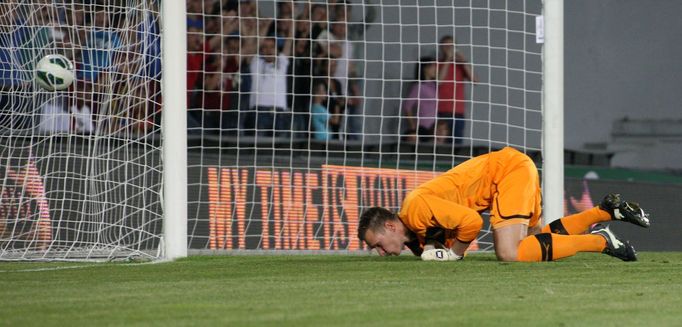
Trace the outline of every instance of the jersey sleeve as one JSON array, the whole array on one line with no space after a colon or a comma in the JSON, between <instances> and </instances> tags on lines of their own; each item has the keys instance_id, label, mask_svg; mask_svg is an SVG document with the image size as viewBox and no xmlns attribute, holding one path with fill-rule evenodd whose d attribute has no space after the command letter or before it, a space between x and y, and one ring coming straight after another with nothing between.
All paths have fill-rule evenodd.
<instances>
[{"instance_id":1,"label":"jersey sleeve","mask_svg":"<svg viewBox=\"0 0 682 327\"><path fill-rule=\"evenodd\" d=\"M403 205L403 209L400 214L405 217L404 222L413 232L423 237L428 229L433 228L441 228L449 231L453 231L456 239L464 243L468 243L474 240L477 236L482 226L483 221L480 215L474 210L456 203L431 194L411 194L408 198L407 205Z\"/></svg>"}]
</instances>

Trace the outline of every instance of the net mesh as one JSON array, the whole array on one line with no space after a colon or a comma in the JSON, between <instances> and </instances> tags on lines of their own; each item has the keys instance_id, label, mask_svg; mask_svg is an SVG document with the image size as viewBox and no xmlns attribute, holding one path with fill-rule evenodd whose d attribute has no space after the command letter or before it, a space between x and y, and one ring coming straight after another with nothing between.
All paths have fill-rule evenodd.
<instances>
[{"instance_id":1,"label":"net mesh","mask_svg":"<svg viewBox=\"0 0 682 327\"><path fill-rule=\"evenodd\" d=\"M541 146L541 46L535 43L535 17L541 13L541 1L466 0L308 1L203 1L186 1L187 23L188 237L190 249L208 253L243 250L290 251L357 251L365 248L355 236L360 213L371 206L384 206L396 212L408 191L468 158L510 145L539 160ZM105 259L123 256L159 257L162 244L161 163L160 148L161 66L159 1L119 0L79 1L63 0L11 0L0 3L0 118L2 193L0 212L0 259ZM35 64L47 54L62 53L76 65L76 80L66 92L41 90L33 77ZM491 249L487 227L472 249Z\"/></svg>"},{"instance_id":2,"label":"net mesh","mask_svg":"<svg viewBox=\"0 0 682 327\"><path fill-rule=\"evenodd\" d=\"M412 188L471 157L510 145L538 160L541 147L541 46L535 42L535 17L541 13L541 1L448 0L428 1L386 1L188 1L189 177L189 245L195 250L354 251L366 248L356 238L357 221L362 211L372 206L384 206L396 212L405 196ZM487 226L474 249L491 250L491 240Z\"/></svg>"},{"instance_id":3,"label":"net mesh","mask_svg":"<svg viewBox=\"0 0 682 327\"><path fill-rule=\"evenodd\" d=\"M3 177L0 211L0 260L48 259L69 260L104 259L123 256L158 257L161 232L161 171L158 113L160 106L160 64L159 1L123 1L11 0L0 3L0 154L0 173ZM37 85L34 73L37 62L48 54L61 54L70 59L75 67L75 82L65 91L48 91Z\"/></svg>"}]
</instances>

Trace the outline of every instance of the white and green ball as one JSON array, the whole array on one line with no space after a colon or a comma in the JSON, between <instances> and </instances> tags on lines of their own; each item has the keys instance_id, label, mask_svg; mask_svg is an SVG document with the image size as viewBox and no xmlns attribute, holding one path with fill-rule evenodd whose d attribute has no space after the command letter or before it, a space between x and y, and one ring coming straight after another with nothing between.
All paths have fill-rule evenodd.
<instances>
[{"instance_id":1,"label":"white and green ball","mask_svg":"<svg viewBox=\"0 0 682 327\"><path fill-rule=\"evenodd\" d=\"M35 73L35 77L38 85L49 91L64 90L68 88L72 83L74 79L74 67L71 61L63 55L56 54L52 54L46 56L40 60L36 66Z\"/></svg>"}]
</instances>

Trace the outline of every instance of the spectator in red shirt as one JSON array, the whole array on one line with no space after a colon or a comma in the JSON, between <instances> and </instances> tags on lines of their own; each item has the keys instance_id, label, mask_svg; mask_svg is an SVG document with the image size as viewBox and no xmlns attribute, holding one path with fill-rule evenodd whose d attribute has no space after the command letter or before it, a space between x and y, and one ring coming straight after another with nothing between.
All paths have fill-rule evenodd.
<instances>
[{"instance_id":1,"label":"spectator in red shirt","mask_svg":"<svg viewBox=\"0 0 682 327\"><path fill-rule=\"evenodd\" d=\"M223 112L221 120L221 128L229 135L237 135L239 130L238 122L239 116L239 90L241 78L240 73L240 38L236 34L225 38L225 44L223 48L223 90L227 99L227 106L222 108Z\"/></svg>"},{"instance_id":2,"label":"spectator in red shirt","mask_svg":"<svg viewBox=\"0 0 682 327\"><path fill-rule=\"evenodd\" d=\"M219 71L209 71L204 74L204 88L201 97L194 98L197 103L193 107L199 107L202 111L202 126L205 133L207 132L219 134L221 118L221 111L229 107L229 98L226 92L223 92L223 74Z\"/></svg>"},{"instance_id":3,"label":"spectator in red shirt","mask_svg":"<svg viewBox=\"0 0 682 327\"><path fill-rule=\"evenodd\" d=\"M461 144L463 139L463 135L465 124L465 84L467 80L477 84L478 81L464 55L455 50L454 38L450 35L446 35L440 39L439 54L439 61L438 110L439 121L443 121L447 125L450 132L454 139L454 144Z\"/></svg>"},{"instance_id":4,"label":"spectator in red shirt","mask_svg":"<svg viewBox=\"0 0 682 327\"><path fill-rule=\"evenodd\" d=\"M190 109L188 112L187 126L190 130L198 128L201 126L200 121L201 121L200 112L197 110L192 110L192 99L201 91L205 58L203 38L203 31L200 26L192 25L188 25L187 42L187 104Z\"/></svg>"}]
</instances>

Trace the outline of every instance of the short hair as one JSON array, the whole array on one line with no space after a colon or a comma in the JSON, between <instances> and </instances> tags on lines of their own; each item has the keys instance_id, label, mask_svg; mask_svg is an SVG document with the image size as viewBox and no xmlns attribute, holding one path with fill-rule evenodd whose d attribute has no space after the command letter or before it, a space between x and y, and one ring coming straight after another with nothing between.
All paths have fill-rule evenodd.
<instances>
[{"instance_id":1,"label":"short hair","mask_svg":"<svg viewBox=\"0 0 682 327\"><path fill-rule=\"evenodd\" d=\"M437 62L435 58L430 56L424 56L420 58L419 63L415 68L415 79L421 81L425 80L425 76L424 72L426 67L433 64L436 64Z\"/></svg>"},{"instance_id":2,"label":"short hair","mask_svg":"<svg viewBox=\"0 0 682 327\"><path fill-rule=\"evenodd\" d=\"M239 42L241 38L237 35L232 35L225 36L223 40L225 45L226 45L231 42Z\"/></svg>"},{"instance_id":3,"label":"short hair","mask_svg":"<svg viewBox=\"0 0 682 327\"><path fill-rule=\"evenodd\" d=\"M450 40L453 44L454 42L454 37L451 35L445 35L440 38L439 43L442 44L446 42L446 40Z\"/></svg>"},{"instance_id":4,"label":"short hair","mask_svg":"<svg viewBox=\"0 0 682 327\"><path fill-rule=\"evenodd\" d=\"M261 37L260 43L261 47L264 43L269 42L273 42L277 47L277 41L276 37L272 36L266 36L262 38Z\"/></svg>"},{"instance_id":5,"label":"short hair","mask_svg":"<svg viewBox=\"0 0 682 327\"><path fill-rule=\"evenodd\" d=\"M369 230L375 231L374 232L383 230L384 222L392 220L397 220L398 218L396 214L387 209L380 207L372 207L364 211L362 215L361 215L358 227L358 237L361 242L365 241L366 232Z\"/></svg>"}]
</instances>

